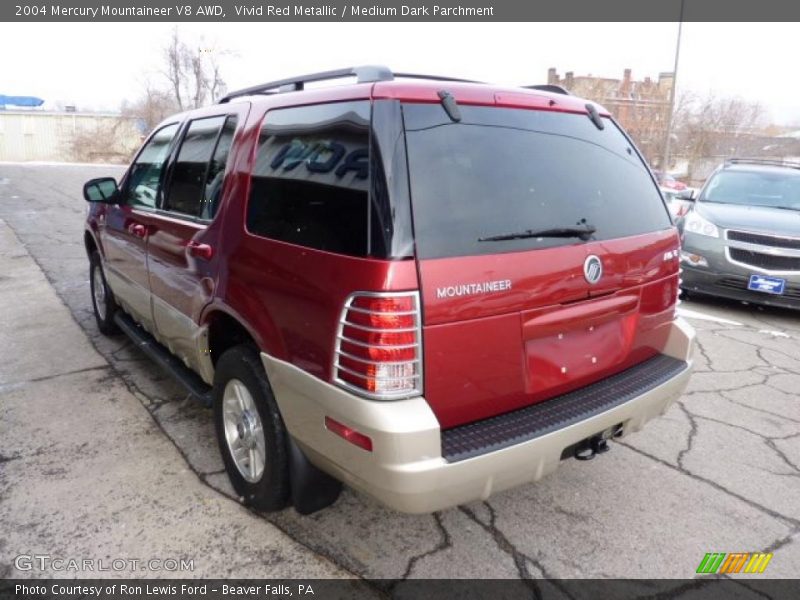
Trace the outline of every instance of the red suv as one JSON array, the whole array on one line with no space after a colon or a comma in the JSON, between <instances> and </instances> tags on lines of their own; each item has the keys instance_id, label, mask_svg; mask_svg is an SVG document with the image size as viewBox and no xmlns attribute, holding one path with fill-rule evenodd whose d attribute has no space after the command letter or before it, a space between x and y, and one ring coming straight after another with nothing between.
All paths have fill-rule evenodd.
<instances>
[{"instance_id":1,"label":"red suv","mask_svg":"<svg viewBox=\"0 0 800 600\"><path fill-rule=\"evenodd\" d=\"M603 108L550 87L507 88L435 77L395 74L383 67L361 67L272 82L229 95L218 104L168 118L151 135L120 182L103 178L86 183L84 194L90 205L85 234L94 309L101 332L121 331L213 408L220 449L234 488L253 506L270 511L292 504L304 514L334 502L343 482L402 512L427 512L474 500L544 476L567 457L590 458L608 449L607 440L639 429L681 395L691 371L693 330L675 314L679 277L679 240L653 177L631 141ZM355 76L357 83L304 90L306 83Z\"/></svg>"}]
</instances>

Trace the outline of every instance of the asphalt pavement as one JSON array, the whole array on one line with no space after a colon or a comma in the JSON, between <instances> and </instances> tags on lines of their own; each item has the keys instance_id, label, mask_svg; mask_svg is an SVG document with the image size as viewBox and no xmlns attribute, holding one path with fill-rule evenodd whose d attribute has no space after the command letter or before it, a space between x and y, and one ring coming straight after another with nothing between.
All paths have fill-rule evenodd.
<instances>
[{"instance_id":1,"label":"asphalt pavement","mask_svg":"<svg viewBox=\"0 0 800 600\"><path fill-rule=\"evenodd\" d=\"M0 576L18 575L11 564L16 555L36 549L93 556L174 553L195 558L201 569L186 575L261 577L355 576L373 579L443 577L527 578L691 578L706 552L774 552L774 557L762 577L796 577L800 552L800 313L705 299L682 303L681 309L698 332L696 369L686 393L667 414L613 445L611 451L588 462L565 460L557 471L540 482L494 496L490 500L420 517L395 513L347 488L334 506L306 517L289 509L276 514L257 514L240 506L227 481L214 437L211 412L188 399L185 393L125 339L100 336L92 316L82 230L85 208L80 186L88 178L122 173L118 167L0 164L0 299L5 307L0 323L0 524Z\"/></svg>"}]
</instances>

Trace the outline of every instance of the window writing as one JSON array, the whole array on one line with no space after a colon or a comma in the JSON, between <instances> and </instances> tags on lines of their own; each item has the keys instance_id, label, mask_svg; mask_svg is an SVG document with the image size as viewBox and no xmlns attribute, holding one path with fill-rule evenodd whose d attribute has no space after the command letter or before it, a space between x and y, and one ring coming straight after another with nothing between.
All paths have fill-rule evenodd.
<instances>
[{"instance_id":1,"label":"window writing","mask_svg":"<svg viewBox=\"0 0 800 600\"><path fill-rule=\"evenodd\" d=\"M367 101L330 104L275 110L268 113L260 136L256 162L253 170L247 216L247 229L256 235L331 252L360 256L366 255L368 247L369 197L370 174L369 157L370 106Z\"/></svg>"}]
</instances>

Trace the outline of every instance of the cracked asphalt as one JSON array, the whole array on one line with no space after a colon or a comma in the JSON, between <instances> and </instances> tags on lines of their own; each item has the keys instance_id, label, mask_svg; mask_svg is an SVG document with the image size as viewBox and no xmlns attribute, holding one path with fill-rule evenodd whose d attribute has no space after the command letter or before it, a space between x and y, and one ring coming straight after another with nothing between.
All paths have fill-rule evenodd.
<instances>
[{"instance_id":1,"label":"cracked asphalt","mask_svg":"<svg viewBox=\"0 0 800 600\"><path fill-rule=\"evenodd\" d=\"M564 461L559 470L538 483L494 496L489 500L426 516L402 515L383 508L370 499L346 489L334 507L304 518L291 510L261 516L247 511L243 526L272 540L275 528L288 536L286 544L296 544L340 569L332 575L351 574L370 579L453 577L504 578L690 578L706 552L771 551L775 555L763 577L797 577L800 555L800 314L709 299L694 299L681 305L698 334L695 372L686 393L669 412L639 432L612 444L612 451L589 462ZM224 502L237 507L216 447L210 411L188 400L186 394L124 338L107 339L98 333L93 319L88 288L88 266L81 238L85 207L80 188L87 178L122 174L119 167L0 164L0 217L11 227L56 292L101 358L95 371L73 375L103 387L112 411L115 394L125 391L136 397L152 419L155 435L169 442L192 477ZM114 540L93 537L92 516L84 515L84 547L113 548ZM41 448L47 448L46 430L58 428L59 412L38 415ZM202 514L207 531L224 526L230 511ZM265 576L264 563L244 556L230 557L249 566L251 577ZM178 535L199 525L193 520L164 523ZM118 438L113 429L105 431L111 445L125 447L137 442ZM37 529L15 536L33 545L41 534ZM25 520L17 513L0 511L11 527ZM224 565L206 565L205 574L224 576ZM0 543L0 558L24 550ZM0 455L10 457L7 436L0 436ZM9 392L0 387L0 411L4 411ZM3 492L4 465L0 463L0 500ZM134 496L127 510L136 511ZM164 485L163 478L145 483ZM26 486L22 477L13 486ZM42 346L43 360L50 349ZM280 568L268 572L280 576Z\"/></svg>"}]
</instances>

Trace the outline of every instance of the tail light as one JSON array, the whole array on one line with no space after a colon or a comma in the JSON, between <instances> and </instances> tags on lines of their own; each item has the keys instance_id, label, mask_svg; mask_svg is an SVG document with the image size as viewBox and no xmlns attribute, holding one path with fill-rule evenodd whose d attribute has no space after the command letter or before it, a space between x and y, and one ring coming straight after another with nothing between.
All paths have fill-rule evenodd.
<instances>
[{"instance_id":1,"label":"tail light","mask_svg":"<svg viewBox=\"0 0 800 600\"><path fill-rule=\"evenodd\" d=\"M376 399L394 399L414 396L422 394L422 355L420 301L418 292L368 293L355 293L347 299L341 315L335 350L333 372L335 382L364 396Z\"/></svg>"}]
</instances>

